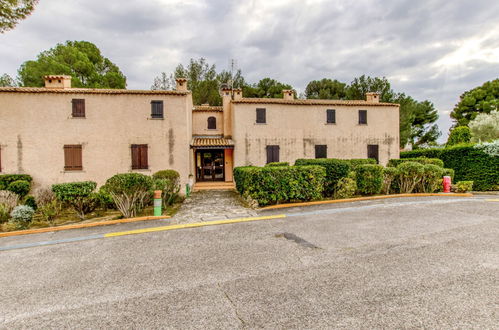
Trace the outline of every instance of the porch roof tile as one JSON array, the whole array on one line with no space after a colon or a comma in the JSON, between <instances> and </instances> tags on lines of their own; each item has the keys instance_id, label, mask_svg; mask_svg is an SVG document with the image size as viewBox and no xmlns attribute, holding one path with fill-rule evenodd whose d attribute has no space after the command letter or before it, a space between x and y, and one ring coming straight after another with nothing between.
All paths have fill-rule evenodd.
<instances>
[{"instance_id":1,"label":"porch roof tile","mask_svg":"<svg viewBox=\"0 0 499 330\"><path fill-rule=\"evenodd\" d=\"M200 148L205 147L212 148L216 147L225 148L232 148L234 147L234 143L232 139L216 137L211 138L201 137L194 137L191 142L191 147L196 148Z\"/></svg>"}]
</instances>

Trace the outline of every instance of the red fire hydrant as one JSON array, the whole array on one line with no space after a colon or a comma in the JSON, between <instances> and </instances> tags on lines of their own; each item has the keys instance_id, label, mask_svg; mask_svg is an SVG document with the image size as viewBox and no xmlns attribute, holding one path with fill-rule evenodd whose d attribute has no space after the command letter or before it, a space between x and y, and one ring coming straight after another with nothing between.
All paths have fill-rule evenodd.
<instances>
[{"instance_id":1,"label":"red fire hydrant","mask_svg":"<svg viewBox=\"0 0 499 330\"><path fill-rule=\"evenodd\" d=\"M451 177L449 176L444 176L443 179L443 192L446 193L450 193L451 191Z\"/></svg>"}]
</instances>

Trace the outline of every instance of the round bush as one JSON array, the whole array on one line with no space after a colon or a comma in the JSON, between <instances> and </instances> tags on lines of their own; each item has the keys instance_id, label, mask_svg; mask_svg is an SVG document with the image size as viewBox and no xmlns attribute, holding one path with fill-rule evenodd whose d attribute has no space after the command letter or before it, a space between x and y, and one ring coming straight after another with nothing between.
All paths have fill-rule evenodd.
<instances>
[{"instance_id":1,"label":"round bush","mask_svg":"<svg viewBox=\"0 0 499 330\"><path fill-rule=\"evenodd\" d=\"M393 167L387 167L383 169L383 186L382 191L386 194L390 194L391 189L392 185L397 177L398 176L398 172L397 168Z\"/></svg>"},{"instance_id":2,"label":"round bush","mask_svg":"<svg viewBox=\"0 0 499 330\"><path fill-rule=\"evenodd\" d=\"M169 169L170 170L161 170L157 172L152 175L153 179L164 179L174 181L179 179L180 177L179 173L177 171Z\"/></svg>"},{"instance_id":3,"label":"round bush","mask_svg":"<svg viewBox=\"0 0 499 330\"><path fill-rule=\"evenodd\" d=\"M471 141L472 135L469 127L465 126L460 126L456 127L450 132L446 145L449 146L455 145L463 143L468 143Z\"/></svg>"},{"instance_id":4,"label":"round bush","mask_svg":"<svg viewBox=\"0 0 499 330\"><path fill-rule=\"evenodd\" d=\"M34 212L35 212L34 209L29 206L25 205L19 205L14 208L10 214L12 219L10 220L14 223L15 223L18 229L26 228L32 220Z\"/></svg>"},{"instance_id":5,"label":"round bush","mask_svg":"<svg viewBox=\"0 0 499 330\"><path fill-rule=\"evenodd\" d=\"M399 184L401 193L411 193L415 188L417 184L421 179L423 175L424 171L424 167L421 163L414 162L408 161L410 162L404 162L397 166L397 169L399 173Z\"/></svg>"},{"instance_id":6,"label":"round bush","mask_svg":"<svg viewBox=\"0 0 499 330\"><path fill-rule=\"evenodd\" d=\"M444 173L444 169L438 166L429 164L423 166L423 174L420 183L417 188L418 192L429 193L434 192L438 190L442 187L442 180Z\"/></svg>"},{"instance_id":7,"label":"round bush","mask_svg":"<svg viewBox=\"0 0 499 330\"><path fill-rule=\"evenodd\" d=\"M124 217L132 217L142 210L145 205L145 202L148 198L153 187L153 181L151 177L138 173L125 173L121 174L117 174L107 180L106 183L105 188L112 197L117 209L121 212Z\"/></svg>"},{"instance_id":8,"label":"round bush","mask_svg":"<svg viewBox=\"0 0 499 330\"><path fill-rule=\"evenodd\" d=\"M37 210L37 204L34 196L30 195L28 197L27 195L24 201L24 205L30 206L31 207L35 210Z\"/></svg>"},{"instance_id":9,"label":"round bush","mask_svg":"<svg viewBox=\"0 0 499 330\"><path fill-rule=\"evenodd\" d=\"M31 188L29 182L25 180L19 180L11 182L6 189L17 194L22 198L28 194Z\"/></svg>"},{"instance_id":10,"label":"round bush","mask_svg":"<svg viewBox=\"0 0 499 330\"><path fill-rule=\"evenodd\" d=\"M357 166L356 171L356 178L357 188L360 194L365 195L371 195L380 193L383 185L383 166L371 164L361 165Z\"/></svg>"},{"instance_id":11,"label":"round bush","mask_svg":"<svg viewBox=\"0 0 499 330\"><path fill-rule=\"evenodd\" d=\"M338 181L337 188L334 194L334 199L341 199L350 198L354 196L357 189L357 185L355 180L351 178L347 177L343 177L345 178L342 178Z\"/></svg>"}]
</instances>

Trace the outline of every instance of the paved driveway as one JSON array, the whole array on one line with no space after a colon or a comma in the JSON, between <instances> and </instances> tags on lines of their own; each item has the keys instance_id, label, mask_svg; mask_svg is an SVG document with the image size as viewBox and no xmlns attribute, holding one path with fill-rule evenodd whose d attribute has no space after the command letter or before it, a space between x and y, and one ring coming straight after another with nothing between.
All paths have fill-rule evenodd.
<instances>
[{"instance_id":1,"label":"paved driveway","mask_svg":"<svg viewBox=\"0 0 499 330\"><path fill-rule=\"evenodd\" d=\"M183 328L214 329L257 328L366 328L497 328L499 280L499 202L486 202L486 195L475 198L413 198L319 206L285 211L287 218L228 225L159 232L0 251L0 328ZM147 226L158 226L158 222L124 225L0 239L0 246L73 238Z\"/></svg>"}]
</instances>

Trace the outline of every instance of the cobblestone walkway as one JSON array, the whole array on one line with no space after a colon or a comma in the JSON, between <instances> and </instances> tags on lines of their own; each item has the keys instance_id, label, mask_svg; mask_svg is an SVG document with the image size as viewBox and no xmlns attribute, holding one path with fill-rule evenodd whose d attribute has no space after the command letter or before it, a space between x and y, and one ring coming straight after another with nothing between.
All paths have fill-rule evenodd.
<instances>
[{"instance_id":1,"label":"cobblestone walkway","mask_svg":"<svg viewBox=\"0 0 499 330\"><path fill-rule=\"evenodd\" d=\"M214 220L238 218L245 217L249 217L257 215L257 211L244 207L238 193L234 191L226 191L209 190L205 191L194 192L189 198L185 200L180 209L172 220L176 223L190 223Z\"/></svg>"}]
</instances>

